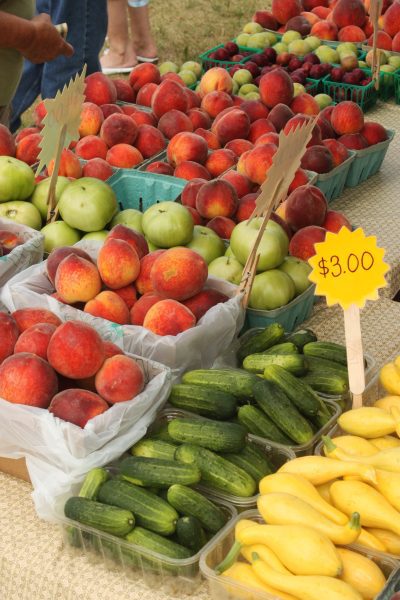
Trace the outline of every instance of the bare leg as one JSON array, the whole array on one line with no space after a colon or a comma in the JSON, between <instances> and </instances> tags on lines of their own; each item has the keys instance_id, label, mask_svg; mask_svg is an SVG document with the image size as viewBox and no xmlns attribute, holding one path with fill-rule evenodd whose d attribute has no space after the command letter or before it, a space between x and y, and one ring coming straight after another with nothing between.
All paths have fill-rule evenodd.
<instances>
[{"instance_id":1,"label":"bare leg","mask_svg":"<svg viewBox=\"0 0 400 600\"><path fill-rule=\"evenodd\" d=\"M101 58L101 64L103 69L111 68L126 67L132 67L137 63L136 54L129 36L127 6L126 0L107 0L108 16L108 33L109 49Z\"/></svg>"},{"instance_id":2,"label":"bare leg","mask_svg":"<svg viewBox=\"0 0 400 600\"><path fill-rule=\"evenodd\" d=\"M155 58L157 55L157 48L154 39L153 39L151 30L148 5L137 7L129 6L130 25L131 31L131 37L135 51L139 56L147 58Z\"/></svg>"}]
</instances>

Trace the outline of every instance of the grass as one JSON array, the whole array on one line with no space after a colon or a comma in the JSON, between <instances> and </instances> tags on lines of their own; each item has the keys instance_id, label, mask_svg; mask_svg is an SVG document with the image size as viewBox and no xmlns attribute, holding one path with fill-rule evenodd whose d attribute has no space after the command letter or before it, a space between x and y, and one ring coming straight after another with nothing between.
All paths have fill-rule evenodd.
<instances>
[{"instance_id":1,"label":"grass","mask_svg":"<svg viewBox=\"0 0 400 600\"><path fill-rule=\"evenodd\" d=\"M157 44L160 62L171 60L179 65L188 60L197 60L198 55L210 48L234 38L241 30L244 24L249 21L256 10L265 9L270 2L263 0L171 0L167 3L163 0L151 0L149 5L152 31ZM32 125L32 106L22 117L23 127Z\"/></svg>"}]
</instances>

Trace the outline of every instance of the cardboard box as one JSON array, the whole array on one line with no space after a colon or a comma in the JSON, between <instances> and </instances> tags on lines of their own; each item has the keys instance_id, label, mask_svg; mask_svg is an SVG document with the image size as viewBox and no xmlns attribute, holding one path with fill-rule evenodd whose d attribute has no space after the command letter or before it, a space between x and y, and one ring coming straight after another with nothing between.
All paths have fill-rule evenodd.
<instances>
[{"instance_id":1,"label":"cardboard box","mask_svg":"<svg viewBox=\"0 0 400 600\"><path fill-rule=\"evenodd\" d=\"M29 483L31 483L27 468L25 458L17 459L12 459L0 457L0 471L6 473Z\"/></svg>"}]
</instances>

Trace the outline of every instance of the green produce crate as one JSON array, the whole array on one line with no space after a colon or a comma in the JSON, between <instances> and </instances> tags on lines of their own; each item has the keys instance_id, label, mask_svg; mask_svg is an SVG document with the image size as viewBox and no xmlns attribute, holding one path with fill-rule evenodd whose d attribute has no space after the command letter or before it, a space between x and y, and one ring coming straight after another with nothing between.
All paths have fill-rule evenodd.
<instances>
[{"instance_id":1,"label":"green produce crate","mask_svg":"<svg viewBox=\"0 0 400 600\"><path fill-rule=\"evenodd\" d=\"M399 74L400 76L400 69L396 70L398 71L392 72L381 72L380 76L379 95L380 98L385 101L395 96L395 87L396 75Z\"/></svg>"},{"instance_id":2,"label":"green produce crate","mask_svg":"<svg viewBox=\"0 0 400 600\"><path fill-rule=\"evenodd\" d=\"M242 332L252 328L259 327L264 328L269 325L277 322L281 324L287 332L291 332L295 329L302 323L309 318L313 310L315 286L311 285L307 290L295 298L288 304L280 308L272 310L263 310L247 308L245 323Z\"/></svg>"},{"instance_id":3,"label":"green produce crate","mask_svg":"<svg viewBox=\"0 0 400 600\"><path fill-rule=\"evenodd\" d=\"M395 135L395 131L387 129L388 140L361 150L356 150L354 159L350 166L350 167L346 181L346 187L354 187L361 183L378 172L383 162L389 146Z\"/></svg>"},{"instance_id":4,"label":"green produce crate","mask_svg":"<svg viewBox=\"0 0 400 600\"><path fill-rule=\"evenodd\" d=\"M375 84L372 80L367 86L349 84L341 82L335 82L331 80L330 75L327 75L323 80L323 88L325 93L331 96L334 102L338 103L344 101L352 101L358 104L363 111L365 112L376 104L379 94L375 88ZM363 69L369 76L371 73L370 71Z\"/></svg>"},{"instance_id":5,"label":"green produce crate","mask_svg":"<svg viewBox=\"0 0 400 600\"><path fill-rule=\"evenodd\" d=\"M400 104L400 70L398 71L396 71L394 78L394 92L395 100L396 104Z\"/></svg>"},{"instance_id":6,"label":"green produce crate","mask_svg":"<svg viewBox=\"0 0 400 600\"><path fill-rule=\"evenodd\" d=\"M320 189L325 195L328 202L329 203L341 195L345 186L348 174L356 155L355 151L349 151L350 156L341 164L328 173L322 174L318 174L314 185Z\"/></svg>"},{"instance_id":7,"label":"green produce crate","mask_svg":"<svg viewBox=\"0 0 400 600\"><path fill-rule=\"evenodd\" d=\"M209 56L210 54L220 48L224 48L224 43L210 49L203 53L198 56L202 64L204 71L214 67L219 67L223 68L228 69L236 65L242 65L251 60L251 55L245 57L240 61L235 62L226 60L227 61L222 61L214 59L210 59ZM258 54L263 51L260 49L255 49L244 47L239 46L239 52L250 52L253 54Z\"/></svg>"},{"instance_id":8,"label":"green produce crate","mask_svg":"<svg viewBox=\"0 0 400 600\"><path fill-rule=\"evenodd\" d=\"M175 201L179 196L187 183L186 180L170 176L138 171L120 170L110 177L107 182L112 188L117 196L117 200L121 210L131 208L144 211L152 205L164 201Z\"/></svg>"},{"instance_id":9,"label":"green produce crate","mask_svg":"<svg viewBox=\"0 0 400 600\"><path fill-rule=\"evenodd\" d=\"M306 87L306 92L314 96L322 92L323 92L323 78L319 80L310 78L306 79L305 89Z\"/></svg>"}]
</instances>

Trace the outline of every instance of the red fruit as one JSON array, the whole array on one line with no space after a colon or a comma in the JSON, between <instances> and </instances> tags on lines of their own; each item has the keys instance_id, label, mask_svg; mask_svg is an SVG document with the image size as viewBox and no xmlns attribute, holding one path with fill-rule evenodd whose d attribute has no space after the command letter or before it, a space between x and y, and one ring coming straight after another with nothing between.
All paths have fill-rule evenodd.
<instances>
[{"instance_id":1,"label":"red fruit","mask_svg":"<svg viewBox=\"0 0 400 600\"><path fill-rule=\"evenodd\" d=\"M351 225L347 218L341 213L333 210L328 210L326 214L325 220L322 227L328 231L335 233L339 232L343 226L348 228L351 232L352 228Z\"/></svg>"},{"instance_id":2,"label":"red fruit","mask_svg":"<svg viewBox=\"0 0 400 600\"><path fill-rule=\"evenodd\" d=\"M346 134L338 138L338 141L345 145L348 149L353 150L361 150L368 147L368 143L366 139L360 134Z\"/></svg>"},{"instance_id":3,"label":"red fruit","mask_svg":"<svg viewBox=\"0 0 400 600\"><path fill-rule=\"evenodd\" d=\"M290 226L295 231L310 225L314 225L321 226L324 222L328 206L326 199L322 191L317 187L310 185L305 185L299 187L292 192L286 200L285 219Z\"/></svg>"},{"instance_id":4,"label":"red fruit","mask_svg":"<svg viewBox=\"0 0 400 600\"><path fill-rule=\"evenodd\" d=\"M0 397L12 403L34 406L38 408L47 408L52 398L57 392L58 383L56 373L48 363L40 357L30 353L24 352L7 357L0 366Z\"/></svg>"},{"instance_id":5,"label":"red fruit","mask_svg":"<svg viewBox=\"0 0 400 600\"><path fill-rule=\"evenodd\" d=\"M183 303L194 315L196 317L196 321L199 321L202 316L211 308L217 304L225 302L230 298L218 291L213 289L206 289L201 291L197 294L186 300Z\"/></svg>"},{"instance_id":6,"label":"red fruit","mask_svg":"<svg viewBox=\"0 0 400 600\"><path fill-rule=\"evenodd\" d=\"M366 140L369 145L373 145L384 141L388 139L387 131L381 124L373 122L366 122L363 128L360 133Z\"/></svg>"},{"instance_id":7,"label":"red fruit","mask_svg":"<svg viewBox=\"0 0 400 600\"><path fill-rule=\"evenodd\" d=\"M339 135L359 133L363 127L364 123L364 118L362 110L357 104L351 101L344 101L334 107L331 114L331 124L338 136Z\"/></svg>"},{"instance_id":8,"label":"red fruit","mask_svg":"<svg viewBox=\"0 0 400 600\"><path fill-rule=\"evenodd\" d=\"M306 261L317 253L316 252L314 245L325 240L326 230L321 227L315 226L309 226L299 230L295 233L290 241L289 248L289 254Z\"/></svg>"},{"instance_id":9,"label":"red fruit","mask_svg":"<svg viewBox=\"0 0 400 600\"><path fill-rule=\"evenodd\" d=\"M261 99L268 108L272 108L281 103L289 105L293 99L294 89L293 82L288 73L282 69L277 69L262 76L259 85L259 90Z\"/></svg>"},{"instance_id":10,"label":"red fruit","mask_svg":"<svg viewBox=\"0 0 400 600\"><path fill-rule=\"evenodd\" d=\"M19 335L19 331L17 323L13 317L3 312L0 312L0 364L6 358L12 354Z\"/></svg>"},{"instance_id":11,"label":"red fruit","mask_svg":"<svg viewBox=\"0 0 400 600\"><path fill-rule=\"evenodd\" d=\"M355 25L361 28L364 24L366 19L366 11L362 0L339 0L336 4L333 10L332 17L333 22L337 25L339 29L352 25Z\"/></svg>"}]
</instances>

